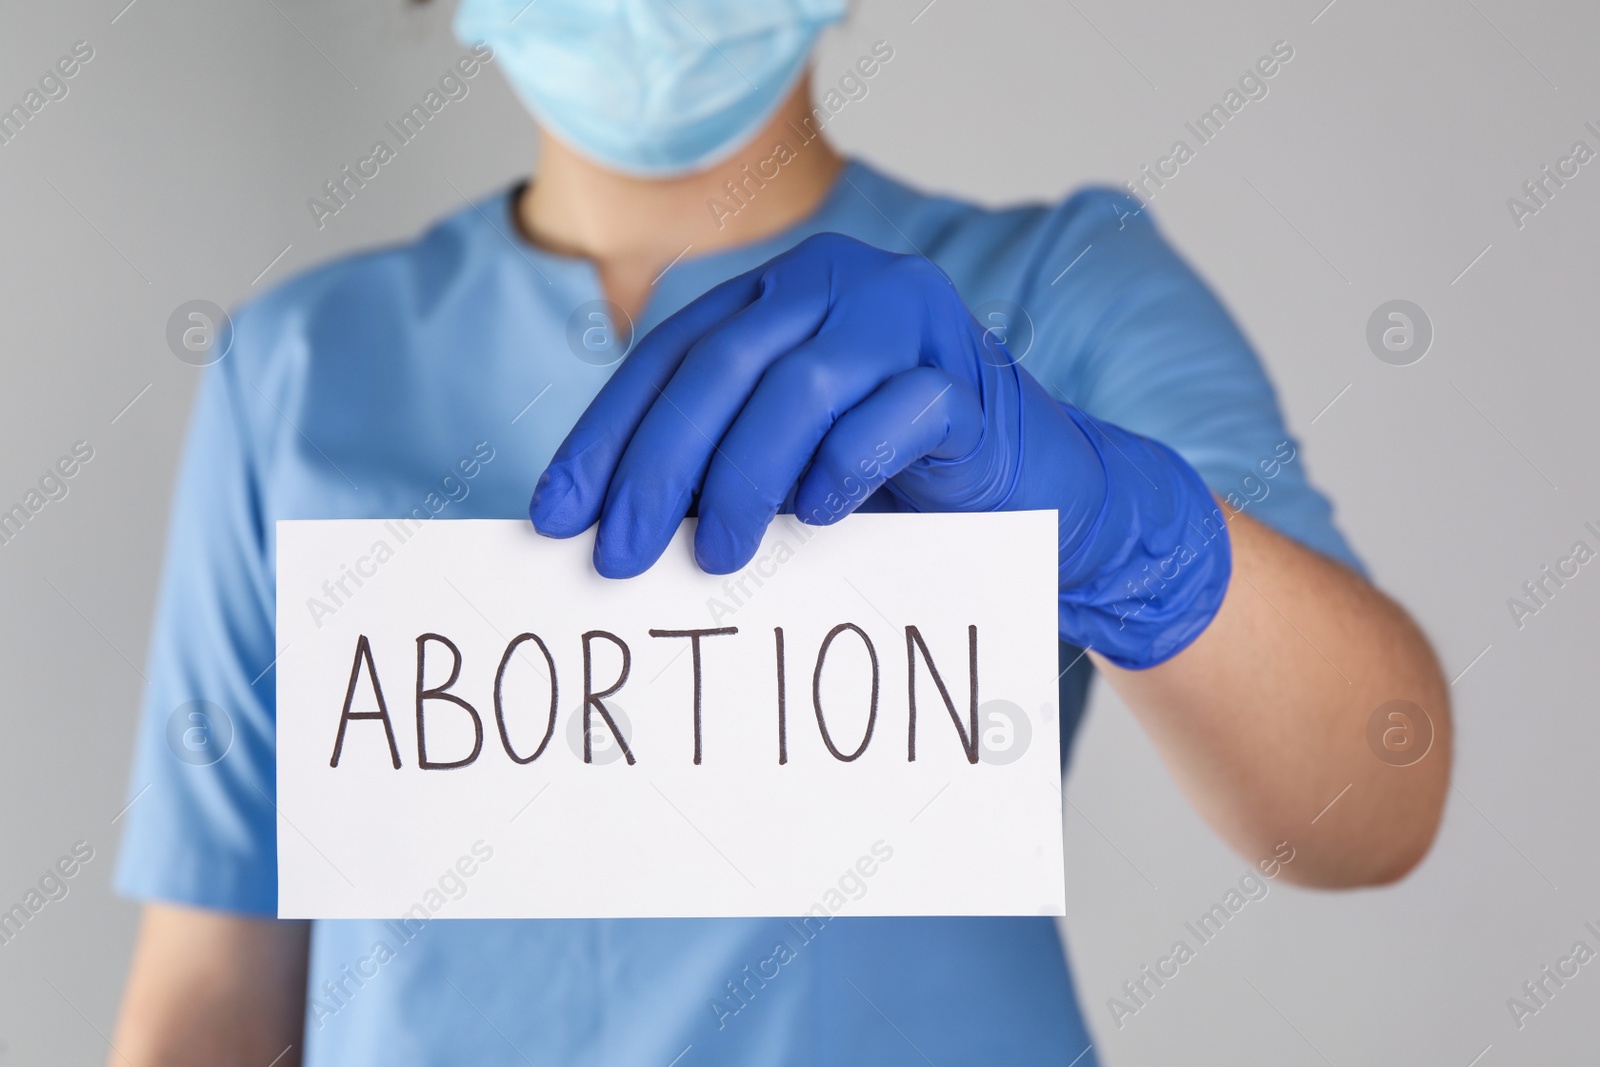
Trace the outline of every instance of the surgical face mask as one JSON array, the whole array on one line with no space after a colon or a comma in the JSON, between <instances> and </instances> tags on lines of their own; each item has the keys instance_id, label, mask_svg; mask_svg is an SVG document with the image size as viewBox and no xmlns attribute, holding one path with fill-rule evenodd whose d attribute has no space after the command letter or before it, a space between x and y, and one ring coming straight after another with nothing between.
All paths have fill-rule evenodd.
<instances>
[{"instance_id":1,"label":"surgical face mask","mask_svg":"<svg viewBox=\"0 0 1600 1067\"><path fill-rule=\"evenodd\" d=\"M582 154L614 170L642 177L666 177L704 169L730 156L769 121L805 69L810 48L822 28L844 16L845 0L461 0L454 22L455 35L465 44L487 43L516 92L543 127Z\"/></svg>"}]
</instances>

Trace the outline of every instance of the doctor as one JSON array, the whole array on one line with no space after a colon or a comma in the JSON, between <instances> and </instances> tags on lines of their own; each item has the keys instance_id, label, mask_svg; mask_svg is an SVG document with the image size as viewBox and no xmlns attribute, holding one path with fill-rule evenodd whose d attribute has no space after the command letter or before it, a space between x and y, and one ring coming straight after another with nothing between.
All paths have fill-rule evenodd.
<instances>
[{"instance_id":1,"label":"doctor","mask_svg":"<svg viewBox=\"0 0 1600 1067\"><path fill-rule=\"evenodd\" d=\"M410 243L344 259L298 277L238 310L233 351L209 370L196 407L176 497L118 887L146 904L110 1063L272 1065L483 1064L598 1065L1076 1064L1096 1061L1051 919L836 919L770 982L745 977L781 937L782 920L434 921L402 944L378 922L275 920L273 520L410 514L466 450L493 455L449 517L530 515L540 533L564 538L597 526L594 566L619 579L647 570L687 514L699 515L694 554L708 572L740 570L780 509L826 524L859 510L1058 510L1063 738L1078 724L1091 668L1118 690L1202 815L1249 861L1293 851L1284 878L1327 888L1398 880L1424 856L1438 824L1450 764L1448 693L1429 645L1402 608L1370 584L1314 488L1259 363L1230 317L1131 200L1103 189L1001 211L922 193L829 147L806 88L809 53L820 29L844 15L844 0L462 0L455 25L463 43L484 44L542 127L538 177L460 209ZM1434 731L1428 755L1403 769L1376 758L1366 739L1373 711L1396 699L1412 703ZM225 709L232 745L214 763L176 758L165 737L172 710L200 698ZM614 359L568 340L603 322ZM861 77L894 59L886 41L859 61Z\"/></svg>"}]
</instances>

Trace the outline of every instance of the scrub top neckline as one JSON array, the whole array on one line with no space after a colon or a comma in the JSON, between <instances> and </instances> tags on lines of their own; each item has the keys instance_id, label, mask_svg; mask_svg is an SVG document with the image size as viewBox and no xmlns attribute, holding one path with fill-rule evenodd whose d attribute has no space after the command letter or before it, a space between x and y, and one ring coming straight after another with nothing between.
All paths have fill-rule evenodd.
<instances>
[{"instance_id":1,"label":"scrub top neckline","mask_svg":"<svg viewBox=\"0 0 1600 1067\"><path fill-rule=\"evenodd\" d=\"M665 290L677 291L681 284L699 285L685 296L691 299L718 282L759 264L796 244L804 236L828 230L829 219L837 219L846 190L857 188L853 179L867 177L871 169L857 159L846 157L827 190L810 212L782 229L757 240L719 248L697 254L691 249L661 273L654 283L638 318L641 325L659 322L656 312L669 295ZM489 219L529 264L547 281L553 280L544 271L583 285L597 297L605 296L596 262L588 257L554 252L531 242L523 231L516 213L520 197L534 179L530 177L515 182L499 195L499 210L487 213ZM669 304L672 309L684 301Z\"/></svg>"}]
</instances>

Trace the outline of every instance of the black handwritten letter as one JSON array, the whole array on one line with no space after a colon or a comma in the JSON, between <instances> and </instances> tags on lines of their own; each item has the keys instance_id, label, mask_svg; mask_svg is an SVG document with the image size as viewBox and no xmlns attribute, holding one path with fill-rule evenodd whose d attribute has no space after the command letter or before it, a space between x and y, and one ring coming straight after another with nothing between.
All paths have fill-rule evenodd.
<instances>
[{"instance_id":1,"label":"black handwritten letter","mask_svg":"<svg viewBox=\"0 0 1600 1067\"><path fill-rule=\"evenodd\" d=\"M777 710L779 765L787 764L786 729L786 688L783 629L775 626L777 693Z\"/></svg>"},{"instance_id":2,"label":"black handwritten letter","mask_svg":"<svg viewBox=\"0 0 1600 1067\"><path fill-rule=\"evenodd\" d=\"M368 638L364 634L359 636L354 660L337 733L336 741L329 767L338 767L347 725L351 719L378 719L383 722L394 769L400 769L401 764L394 733L373 661ZM354 692L363 661L365 662L379 711L355 713L351 710Z\"/></svg>"},{"instance_id":3,"label":"black handwritten letter","mask_svg":"<svg viewBox=\"0 0 1600 1067\"><path fill-rule=\"evenodd\" d=\"M462 662L461 652L453 642L439 634L425 633L417 637L416 706L416 723L419 765L421 769L456 769L473 763L480 753L483 741L483 727L480 715L469 703L447 691L458 679ZM429 699L445 700L457 705L469 714L474 725L475 741L471 753L463 759L449 762L432 762L426 754L424 704ZM452 653L453 663L449 678L442 685L429 689L424 688L426 646L432 640L445 645Z\"/></svg>"},{"instance_id":4,"label":"black handwritten letter","mask_svg":"<svg viewBox=\"0 0 1600 1067\"><path fill-rule=\"evenodd\" d=\"M962 724L960 716L917 626L905 626L908 670L909 723L908 730L908 761L915 761L917 709L915 684L916 672L916 651L920 651L940 695L961 739L961 743L969 764L976 764L979 760L977 640L977 626L968 626L970 683L969 688L969 727Z\"/></svg>"},{"instance_id":5,"label":"black handwritten letter","mask_svg":"<svg viewBox=\"0 0 1600 1067\"><path fill-rule=\"evenodd\" d=\"M826 636L819 650L813 677L813 700L817 720L825 745L835 758L845 762L853 761L860 757L870 742L875 725L879 691L879 665L871 640L861 628L852 623L844 623L833 628ZM865 734L859 747L849 755L842 754L834 745L825 724L820 695L820 683L826 655L835 637L846 630L854 631L862 639L871 660L872 672L871 697Z\"/></svg>"},{"instance_id":6,"label":"black handwritten letter","mask_svg":"<svg viewBox=\"0 0 1600 1067\"><path fill-rule=\"evenodd\" d=\"M649 634L654 638L689 638L691 651L693 676L693 764L700 765L702 761L702 679L700 642L702 637L737 634L737 626L694 630L668 630L650 629Z\"/></svg>"},{"instance_id":7,"label":"black handwritten letter","mask_svg":"<svg viewBox=\"0 0 1600 1067\"><path fill-rule=\"evenodd\" d=\"M512 640L507 646L497 671L494 687L493 700L498 729L504 749L516 764L526 764L535 760L544 752L553 734L557 719L558 687L555 662L545 643L536 634L524 632ZM547 663L550 688L550 704L546 730L534 753L525 757L519 757L513 749L506 726L502 698L502 690L505 674L513 656L520 645L530 639L537 644Z\"/></svg>"},{"instance_id":8,"label":"black handwritten letter","mask_svg":"<svg viewBox=\"0 0 1600 1067\"><path fill-rule=\"evenodd\" d=\"M627 681L631 667L631 658L628 646L616 635L605 631L595 630L586 632L582 636L584 682L584 763L592 763L591 728L591 710L597 710L621 748L628 764L633 766L637 761L601 699L615 694ZM591 641L598 637L605 638L615 644L622 652L622 669L616 682L606 689L597 692L592 689L591 665Z\"/></svg>"}]
</instances>

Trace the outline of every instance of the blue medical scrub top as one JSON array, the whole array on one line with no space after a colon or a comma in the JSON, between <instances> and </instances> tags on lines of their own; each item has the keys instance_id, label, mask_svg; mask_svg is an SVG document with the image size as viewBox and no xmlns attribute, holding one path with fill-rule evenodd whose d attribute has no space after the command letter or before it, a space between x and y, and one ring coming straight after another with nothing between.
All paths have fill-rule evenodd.
<instances>
[{"instance_id":1,"label":"blue medical scrub top","mask_svg":"<svg viewBox=\"0 0 1600 1067\"><path fill-rule=\"evenodd\" d=\"M512 221L517 189L502 190L450 216L408 244L347 258L296 277L237 310L231 351L205 372L181 467L160 598L117 885L127 896L265 916L276 914L274 520L432 515L440 519L524 517L534 483L565 434L611 373L603 326L585 306L604 296L593 264L531 247ZM785 919L517 921L434 919L404 932L380 921L317 921L312 928L305 1061L310 1066L526 1064L580 1067L739 1065L1092 1065L1095 1061L1054 922L1048 918L850 918L848 907L805 941ZM979 320L997 330L1036 378L1093 415L1172 445L1221 493L1290 537L1359 568L1307 474L1257 357L1223 308L1127 197L1105 190L1085 190L1062 203L995 210L916 191L859 162L850 163L808 220L757 244L679 259L660 280L636 329L641 334L703 291L820 231L838 231L886 249L924 254L945 269ZM184 746L185 706L196 700L222 708L232 732L221 760ZM1083 658L1061 678L1061 735L1068 746L1082 712L1091 665ZM780 967L770 962L782 943L793 957Z\"/></svg>"}]
</instances>

